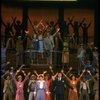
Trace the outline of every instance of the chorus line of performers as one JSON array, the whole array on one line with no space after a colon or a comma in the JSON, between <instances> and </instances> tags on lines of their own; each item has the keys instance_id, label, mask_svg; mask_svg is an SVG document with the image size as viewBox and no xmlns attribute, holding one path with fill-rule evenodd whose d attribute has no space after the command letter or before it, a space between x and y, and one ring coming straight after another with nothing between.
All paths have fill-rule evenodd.
<instances>
[{"instance_id":1,"label":"chorus line of performers","mask_svg":"<svg viewBox=\"0 0 100 100\"><path fill-rule=\"evenodd\" d=\"M99 72L95 72L94 76L89 69L83 69L79 76L77 74L77 76L71 71L73 70L71 66L67 71L63 69L62 69L59 71L54 72L54 71L51 65L50 64L49 71L50 69L50 73L47 71L43 71L43 73L39 75L35 69L33 72L25 72L25 71L21 69L22 67L17 70L15 72L13 67L11 67L11 70L6 71L4 75L2 75L3 89L3 100L7 100L7 98L10 100L92 100L99 100ZM91 89L93 89L94 95L94 99L90 97ZM93 88L91 88L91 81L92 79L94 83ZM28 98L26 99L25 94L23 93L28 92ZM86 74L87 72L89 76L90 74L91 79L88 79ZM28 81L27 88L26 90L24 86L26 82L27 83ZM69 89L66 94L66 88L68 88ZM78 89L78 83L80 84ZM68 92L68 96L67 94Z\"/></svg>"}]
</instances>

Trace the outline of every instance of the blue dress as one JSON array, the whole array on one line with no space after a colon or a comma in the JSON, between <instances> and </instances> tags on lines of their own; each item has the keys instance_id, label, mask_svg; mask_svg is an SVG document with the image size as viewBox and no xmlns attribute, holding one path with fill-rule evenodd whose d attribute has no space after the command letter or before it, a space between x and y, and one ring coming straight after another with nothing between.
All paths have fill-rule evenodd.
<instances>
[{"instance_id":1,"label":"blue dress","mask_svg":"<svg viewBox=\"0 0 100 100\"><path fill-rule=\"evenodd\" d=\"M42 81L36 81L36 86L34 92L35 94L36 92L35 100L45 100L45 93L47 92L46 85L45 81L40 82ZM42 86L39 85L42 83Z\"/></svg>"},{"instance_id":2,"label":"blue dress","mask_svg":"<svg viewBox=\"0 0 100 100\"><path fill-rule=\"evenodd\" d=\"M44 51L44 42L41 34L38 38L38 51L39 53L43 53Z\"/></svg>"}]
</instances>

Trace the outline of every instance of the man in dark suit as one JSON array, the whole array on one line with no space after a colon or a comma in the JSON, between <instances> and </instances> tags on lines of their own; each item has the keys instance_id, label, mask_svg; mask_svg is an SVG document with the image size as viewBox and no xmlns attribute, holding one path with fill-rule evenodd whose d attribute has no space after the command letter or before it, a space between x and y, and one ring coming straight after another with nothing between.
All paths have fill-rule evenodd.
<instances>
[{"instance_id":1,"label":"man in dark suit","mask_svg":"<svg viewBox=\"0 0 100 100\"><path fill-rule=\"evenodd\" d=\"M66 87L67 85L72 88L73 89L71 86L69 86L65 79L63 78L61 72L59 72L58 75L57 79L55 79L54 88L55 93L55 97L56 99L54 100L64 100L64 96Z\"/></svg>"}]
</instances>

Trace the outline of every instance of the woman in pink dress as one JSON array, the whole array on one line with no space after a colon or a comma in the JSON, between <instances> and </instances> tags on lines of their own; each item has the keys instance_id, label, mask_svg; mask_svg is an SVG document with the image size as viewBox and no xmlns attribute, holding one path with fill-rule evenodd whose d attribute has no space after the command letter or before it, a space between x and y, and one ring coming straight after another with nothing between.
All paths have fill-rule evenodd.
<instances>
[{"instance_id":1,"label":"woman in pink dress","mask_svg":"<svg viewBox=\"0 0 100 100\"><path fill-rule=\"evenodd\" d=\"M22 82L22 76L20 75L18 75L17 80L16 80L15 76L12 76L15 82L16 86L16 95L15 100L25 100L24 97L24 89L23 91L24 84L28 78L28 77L30 74L29 72L28 74Z\"/></svg>"}]
</instances>

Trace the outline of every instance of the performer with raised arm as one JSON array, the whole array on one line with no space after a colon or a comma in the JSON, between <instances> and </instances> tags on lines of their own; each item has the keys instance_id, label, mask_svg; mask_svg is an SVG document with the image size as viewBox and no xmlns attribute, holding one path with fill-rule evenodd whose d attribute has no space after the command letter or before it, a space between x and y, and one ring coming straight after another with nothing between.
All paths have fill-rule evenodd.
<instances>
[{"instance_id":1,"label":"performer with raised arm","mask_svg":"<svg viewBox=\"0 0 100 100\"><path fill-rule=\"evenodd\" d=\"M66 81L62 76L62 71L57 73L57 78L55 80L54 87L55 95L55 99L58 100L65 100L65 96L64 93L65 95L65 90L67 86L73 89L73 87L69 85Z\"/></svg>"},{"instance_id":2,"label":"performer with raised arm","mask_svg":"<svg viewBox=\"0 0 100 100\"><path fill-rule=\"evenodd\" d=\"M18 19L16 18L18 17L12 17L12 18L14 22L15 35L16 40L18 37L18 36L22 36L22 32L23 26L24 23L22 22Z\"/></svg>"},{"instance_id":3,"label":"performer with raised arm","mask_svg":"<svg viewBox=\"0 0 100 100\"><path fill-rule=\"evenodd\" d=\"M72 79L71 79L67 76L63 73L65 72L61 73L65 76L68 81L69 81L71 87L72 86L74 88L69 90L68 100L78 100L78 96L77 85L78 81L79 82L85 71L84 69L80 76L76 79L77 78L73 75L72 74Z\"/></svg>"},{"instance_id":4,"label":"performer with raised arm","mask_svg":"<svg viewBox=\"0 0 100 100\"><path fill-rule=\"evenodd\" d=\"M61 71L63 74L64 70L66 70L66 75L70 77L72 75L71 70L72 72L72 67L71 67L68 69L69 68L65 69L63 67ZM70 88L74 89L75 88L70 87L70 85L68 81L66 79L66 83L68 83L68 86L66 88L65 95L68 97L69 90ZM67 99L68 99L69 98L67 98Z\"/></svg>"},{"instance_id":5,"label":"performer with raised arm","mask_svg":"<svg viewBox=\"0 0 100 100\"><path fill-rule=\"evenodd\" d=\"M85 70L90 70L93 75L95 74L95 72L94 68L96 64L96 58L94 56L93 59L92 64L90 64L90 60L87 60L85 64L84 60L80 59L80 62L83 68L87 69ZM87 73L85 74L87 79L91 79L90 75Z\"/></svg>"},{"instance_id":6,"label":"performer with raised arm","mask_svg":"<svg viewBox=\"0 0 100 100\"><path fill-rule=\"evenodd\" d=\"M75 44L79 44L79 29L83 23L85 19L84 17L83 20L79 23L78 21L74 21L74 23L73 25L71 21L71 26L73 27L74 33L73 31L74 35L74 38L75 42L74 40Z\"/></svg>"},{"instance_id":7,"label":"performer with raised arm","mask_svg":"<svg viewBox=\"0 0 100 100\"><path fill-rule=\"evenodd\" d=\"M88 30L91 25L91 21L87 26L87 23L85 21L82 25L81 23L81 27L83 32L83 44L87 44L88 42Z\"/></svg>"},{"instance_id":8,"label":"performer with raised arm","mask_svg":"<svg viewBox=\"0 0 100 100\"><path fill-rule=\"evenodd\" d=\"M40 73L39 78L36 82L36 84L34 92L35 100L45 100L45 93L48 94L48 90L46 88L46 83L43 78L43 75L41 74Z\"/></svg>"},{"instance_id":9,"label":"performer with raised arm","mask_svg":"<svg viewBox=\"0 0 100 100\"><path fill-rule=\"evenodd\" d=\"M50 23L46 21L47 26L48 24L48 29L50 30L50 34L53 35L56 31L56 27L58 24L59 20L57 18L56 24L54 21L50 21Z\"/></svg>"},{"instance_id":10,"label":"performer with raised arm","mask_svg":"<svg viewBox=\"0 0 100 100\"><path fill-rule=\"evenodd\" d=\"M31 44L29 48L31 48L35 51L39 50L38 49L38 43L37 34L34 33L33 35L27 37L31 40ZM25 31L25 33L29 34L29 31Z\"/></svg>"},{"instance_id":11,"label":"performer with raised arm","mask_svg":"<svg viewBox=\"0 0 100 100\"><path fill-rule=\"evenodd\" d=\"M88 81L84 75L83 77L80 81L80 86L79 91L80 97L79 95L79 100L85 100L83 99L87 100L91 100L89 98L90 91L89 84L89 79Z\"/></svg>"},{"instance_id":12,"label":"performer with raised arm","mask_svg":"<svg viewBox=\"0 0 100 100\"><path fill-rule=\"evenodd\" d=\"M46 83L46 87L49 93L47 94L46 95L46 100L52 100L51 97L52 93L50 92L52 92L50 88L51 88L51 84L54 80L55 82L55 79L58 74L58 71L55 75L52 73L51 77L50 74L46 73L44 76L45 81ZM52 70L51 68L52 72L54 71ZM53 88L52 87L52 89L53 89Z\"/></svg>"},{"instance_id":13,"label":"performer with raised arm","mask_svg":"<svg viewBox=\"0 0 100 100\"><path fill-rule=\"evenodd\" d=\"M70 27L69 29L69 27L73 20L74 16L71 17L73 18L69 18L68 16L68 21L64 21L64 35L63 36L65 37L70 35L69 32Z\"/></svg>"},{"instance_id":14,"label":"performer with raised arm","mask_svg":"<svg viewBox=\"0 0 100 100\"><path fill-rule=\"evenodd\" d=\"M28 100L35 100L34 96L34 92L36 81L36 77L33 73L30 77L30 79L28 85L28 90L26 90L30 93L29 94Z\"/></svg>"},{"instance_id":15,"label":"performer with raised arm","mask_svg":"<svg viewBox=\"0 0 100 100\"><path fill-rule=\"evenodd\" d=\"M31 39L31 43L28 47L26 52L29 52L28 58L29 57L32 65L33 64L35 60L36 61L39 59L37 57L38 53L37 55L38 50L39 46L38 48L38 43L37 34L34 33L33 35L30 35L29 31L25 31L26 35L27 33L27 39L28 37L30 41Z\"/></svg>"},{"instance_id":16,"label":"performer with raised arm","mask_svg":"<svg viewBox=\"0 0 100 100\"><path fill-rule=\"evenodd\" d=\"M93 78L94 83L93 87L94 95L94 100L99 100L99 73L97 71L95 75L92 75L90 71L88 69L88 72L91 76L92 80Z\"/></svg>"},{"instance_id":17,"label":"performer with raised arm","mask_svg":"<svg viewBox=\"0 0 100 100\"><path fill-rule=\"evenodd\" d=\"M49 62L47 63L52 64L52 54L54 47L54 39L55 35L59 32L60 29L58 28L56 32L52 35L51 36L50 32L46 31L48 32L44 34L46 34L46 37L44 39L44 47L46 51L47 53L48 51L48 55L49 61L48 59Z\"/></svg>"},{"instance_id":18,"label":"performer with raised arm","mask_svg":"<svg viewBox=\"0 0 100 100\"><path fill-rule=\"evenodd\" d=\"M38 81L39 75L35 69L34 72L36 74L37 78ZM44 74L48 72L47 71L43 71L43 73L41 74L43 77L44 80Z\"/></svg>"},{"instance_id":19,"label":"performer with raised arm","mask_svg":"<svg viewBox=\"0 0 100 100\"><path fill-rule=\"evenodd\" d=\"M70 67L68 71L66 73L67 76L71 76L73 74L69 73L72 71L72 67Z\"/></svg>"},{"instance_id":20,"label":"performer with raised arm","mask_svg":"<svg viewBox=\"0 0 100 100\"><path fill-rule=\"evenodd\" d=\"M4 80L3 95L3 100L10 100L14 100L14 91L13 82L10 74L9 73L6 75L6 79L3 78ZM8 98L9 99L7 99L7 98Z\"/></svg>"},{"instance_id":21,"label":"performer with raised arm","mask_svg":"<svg viewBox=\"0 0 100 100\"><path fill-rule=\"evenodd\" d=\"M12 23L9 22L5 23L1 18L1 23L5 28L5 32L4 33L5 37L5 41L4 45L6 45L8 39L12 37L12 34L10 33L13 33L13 27L15 19L16 18L14 18Z\"/></svg>"},{"instance_id":22,"label":"performer with raised arm","mask_svg":"<svg viewBox=\"0 0 100 100\"><path fill-rule=\"evenodd\" d=\"M16 91L16 95L15 100L25 100L24 97L24 88L23 90L24 84L28 78L30 74L30 71L27 76L25 75L27 74L23 71L22 71L24 75L25 77L26 76L25 79L23 81L22 75L18 75L17 77L17 81L15 77L15 76L12 75L12 77L16 85L16 89L17 87ZM17 75L19 71L17 71L16 74Z\"/></svg>"},{"instance_id":23,"label":"performer with raised arm","mask_svg":"<svg viewBox=\"0 0 100 100\"><path fill-rule=\"evenodd\" d=\"M51 100L53 100L55 99L55 93L54 89L55 79L57 77L58 71L55 75L52 65L49 66L50 72L50 77L52 77L52 80L50 84L50 90L51 94L50 92Z\"/></svg>"}]
</instances>

